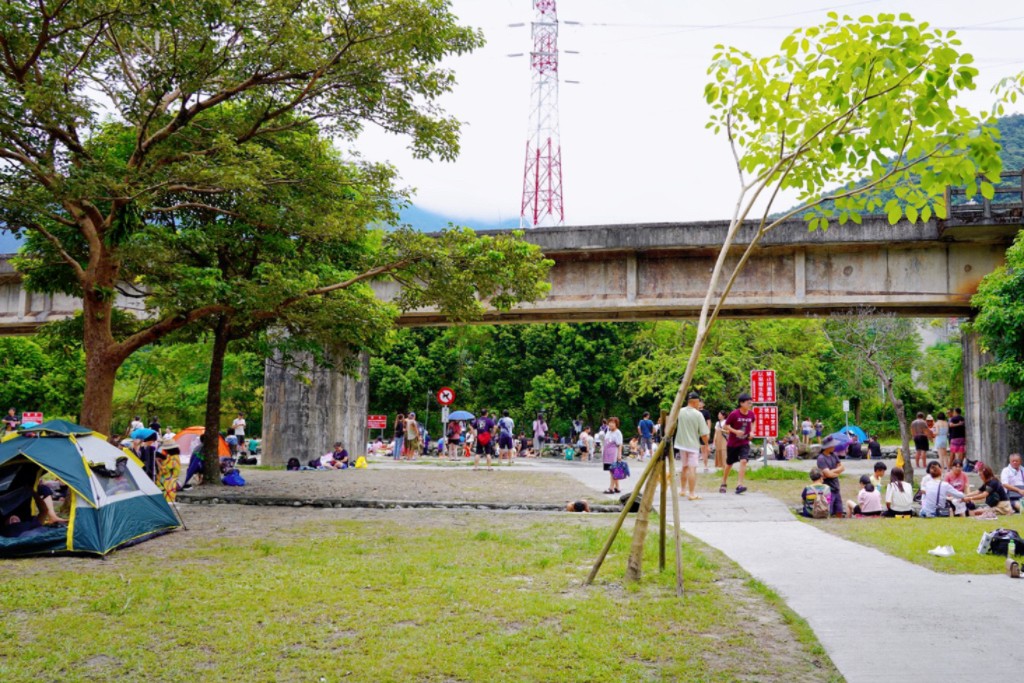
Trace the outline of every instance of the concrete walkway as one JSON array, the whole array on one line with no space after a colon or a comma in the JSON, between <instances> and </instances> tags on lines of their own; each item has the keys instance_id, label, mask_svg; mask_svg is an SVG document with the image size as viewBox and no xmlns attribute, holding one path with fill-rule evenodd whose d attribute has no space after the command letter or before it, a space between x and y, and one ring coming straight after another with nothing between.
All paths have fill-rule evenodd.
<instances>
[{"instance_id":1,"label":"concrete walkway","mask_svg":"<svg viewBox=\"0 0 1024 683\"><path fill-rule=\"evenodd\" d=\"M704 500L680 503L683 530L725 553L755 577L776 591L794 611L806 619L844 677L851 683L887 681L942 681L973 680L987 672L1004 677L1018 669L1013 663L1020 648L1019 630L1024 620L1024 582L997 575L980 576L940 574L833 535L795 519L784 504L762 493L734 494L702 493ZM544 466L573 476L599 491L608 484L599 468ZM978 525L978 537L991 525Z\"/></svg>"}]
</instances>

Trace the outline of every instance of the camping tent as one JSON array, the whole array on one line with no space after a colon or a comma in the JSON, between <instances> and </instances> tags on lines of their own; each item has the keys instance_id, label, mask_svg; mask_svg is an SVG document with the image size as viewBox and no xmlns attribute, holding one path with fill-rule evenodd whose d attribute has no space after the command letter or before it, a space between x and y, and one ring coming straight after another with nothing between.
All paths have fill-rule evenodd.
<instances>
[{"instance_id":1,"label":"camping tent","mask_svg":"<svg viewBox=\"0 0 1024 683\"><path fill-rule=\"evenodd\" d=\"M106 442L102 436L85 427L61 420L50 420L32 429L37 436L19 435L0 444L0 513L9 514L8 508L22 504L26 496L45 471L67 486L70 498L70 519L67 527L52 527L30 536L10 538L0 535L0 557L57 552L77 552L104 555L123 544L181 527L180 523L159 489L144 473L138 460L133 455ZM29 489L23 488L27 478Z\"/></svg>"},{"instance_id":2,"label":"camping tent","mask_svg":"<svg viewBox=\"0 0 1024 683\"><path fill-rule=\"evenodd\" d=\"M193 451L198 444L200 438L205 431L204 426L192 426L177 432L174 436L174 440L178 443L181 454L181 459L183 464L187 464ZM218 456L222 458L230 457L230 449L224 437L218 435Z\"/></svg>"}]
</instances>

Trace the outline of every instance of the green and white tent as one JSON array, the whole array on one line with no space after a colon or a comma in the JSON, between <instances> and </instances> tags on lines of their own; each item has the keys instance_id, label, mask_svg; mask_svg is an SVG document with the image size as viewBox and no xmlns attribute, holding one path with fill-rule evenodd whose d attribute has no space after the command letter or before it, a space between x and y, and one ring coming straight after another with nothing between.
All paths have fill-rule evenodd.
<instances>
[{"instance_id":1,"label":"green and white tent","mask_svg":"<svg viewBox=\"0 0 1024 683\"><path fill-rule=\"evenodd\" d=\"M50 420L0 443L0 513L5 499L10 503L26 494L25 481L34 485L45 473L68 485L70 500L70 516L68 527L56 527L24 537L0 537L0 557L62 552L85 553L104 555L127 543L179 528L181 524L160 490L146 475L135 456L110 444L99 434L85 427L61 420Z\"/></svg>"}]
</instances>

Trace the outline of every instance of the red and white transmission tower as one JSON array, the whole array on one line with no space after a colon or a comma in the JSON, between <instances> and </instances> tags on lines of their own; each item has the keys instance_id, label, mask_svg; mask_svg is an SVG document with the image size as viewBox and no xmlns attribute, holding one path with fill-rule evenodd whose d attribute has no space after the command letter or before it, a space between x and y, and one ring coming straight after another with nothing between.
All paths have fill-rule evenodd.
<instances>
[{"instance_id":1,"label":"red and white transmission tower","mask_svg":"<svg viewBox=\"0 0 1024 683\"><path fill-rule=\"evenodd\" d=\"M558 109L558 20L555 0L532 0L535 16L532 26L533 49L531 53L532 101L525 161L521 213L521 227L561 225L564 221L561 158Z\"/></svg>"}]
</instances>

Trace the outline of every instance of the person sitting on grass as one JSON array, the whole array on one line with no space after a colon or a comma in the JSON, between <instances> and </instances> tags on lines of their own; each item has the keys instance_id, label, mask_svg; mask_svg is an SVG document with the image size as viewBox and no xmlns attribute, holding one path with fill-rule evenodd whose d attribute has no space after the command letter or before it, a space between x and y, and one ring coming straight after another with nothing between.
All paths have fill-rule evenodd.
<instances>
[{"instance_id":1,"label":"person sitting on grass","mask_svg":"<svg viewBox=\"0 0 1024 683\"><path fill-rule=\"evenodd\" d=\"M865 474L861 476L859 482L862 489L858 492L857 501L849 500L846 502L849 516L855 515L868 517L869 516L880 516L882 513L881 498L879 492L871 482L871 477Z\"/></svg>"},{"instance_id":2,"label":"person sitting on grass","mask_svg":"<svg viewBox=\"0 0 1024 683\"><path fill-rule=\"evenodd\" d=\"M963 494L968 494L970 488L968 475L963 472L962 462L959 458L952 461L949 473L945 475L944 480ZM966 516L967 512L976 508L974 502L965 502L962 500L954 503L954 516Z\"/></svg>"},{"instance_id":3,"label":"person sitting on grass","mask_svg":"<svg viewBox=\"0 0 1024 683\"><path fill-rule=\"evenodd\" d=\"M873 474L870 478L871 483L880 493L883 487L883 482L887 466L882 462L875 462L873 469Z\"/></svg>"},{"instance_id":4,"label":"person sitting on grass","mask_svg":"<svg viewBox=\"0 0 1024 683\"><path fill-rule=\"evenodd\" d=\"M801 515L808 518L813 518L813 511L815 500L822 495L829 503L831 509L831 498L833 493L830 487L823 482L823 475L820 469L816 467L812 467L809 472L809 476L811 480L811 484L805 487L801 493L802 505Z\"/></svg>"},{"instance_id":5,"label":"person sitting on grass","mask_svg":"<svg viewBox=\"0 0 1024 683\"><path fill-rule=\"evenodd\" d=\"M902 467L894 467L890 473L890 483L886 488L885 501L886 509L882 516L904 518L913 516L913 503L914 493L911 485L904 482L905 476Z\"/></svg>"},{"instance_id":6,"label":"person sitting on grass","mask_svg":"<svg viewBox=\"0 0 1024 683\"><path fill-rule=\"evenodd\" d=\"M942 467L938 461L930 461L927 467L927 475L922 478L921 492L922 490L920 517L944 517L949 515L949 510L947 502L950 497L961 501L965 495L942 479Z\"/></svg>"},{"instance_id":7,"label":"person sitting on grass","mask_svg":"<svg viewBox=\"0 0 1024 683\"><path fill-rule=\"evenodd\" d=\"M984 500L988 509L977 509L971 512L972 516L997 516L1013 514L1013 509L1009 501L1009 497L1004 486L994 474L991 468L986 465L982 465L978 472L982 482L978 492L969 494L962 497L966 501Z\"/></svg>"},{"instance_id":8,"label":"person sitting on grass","mask_svg":"<svg viewBox=\"0 0 1024 683\"><path fill-rule=\"evenodd\" d=\"M591 510L588 502L583 500L575 500L567 503L565 510L569 512L585 512L589 513Z\"/></svg>"}]
</instances>

